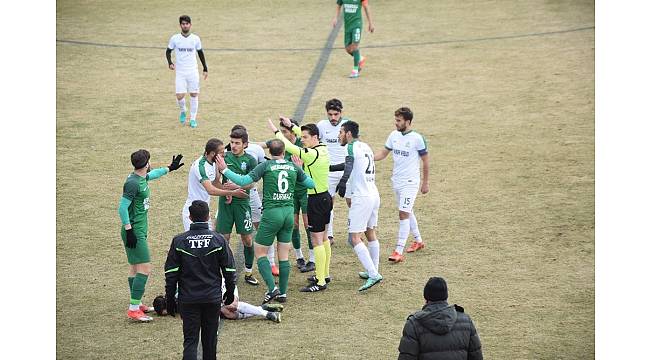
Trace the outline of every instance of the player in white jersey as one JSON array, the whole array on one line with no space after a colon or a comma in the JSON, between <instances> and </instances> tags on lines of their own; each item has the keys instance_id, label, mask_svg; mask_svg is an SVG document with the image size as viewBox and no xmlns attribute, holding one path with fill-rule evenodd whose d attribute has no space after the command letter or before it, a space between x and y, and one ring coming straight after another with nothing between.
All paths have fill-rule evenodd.
<instances>
[{"instance_id":1,"label":"player in white jersey","mask_svg":"<svg viewBox=\"0 0 650 360\"><path fill-rule=\"evenodd\" d=\"M388 136L384 148L375 153L375 162L384 159L391 151L393 155L393 168L392 181L399 212L399 226L397 243L395 251L389 257L389 261L400 262L404 260L403 251L410 231L413 235L415 242L406 250L410 253L422 249L424 246L413 209L418 190L423 194L429 193L428 179L429 175L428 154L427 143L423 136L411 129L413 114L409 108L401 107L395 111L395 130ZM422 164L422 182L420 182L420 160Z\"/></svg>"},{"instance_id":2,"label":"player in white jersey","mask_svg":"<svg viewBox=\"0 0 650 360\"><path fill-rule=\"evenodd\" d=\"M340 100L334 98L326 102L325 107L328 119L321 120L317 124L319 131L321 141L327 145L328 151L330 158L330 165L336 165L344 162L346 154L345 147L340 146L339 137L339 132L342 124L351 119L342 116L343 105ZM331 171L328 178L329 184L328 190L334 202L336 192L336 188L344 171ZM334 211L332 211L327 229L328 238L333 245L334 232L333 225ZM349 201L346 200L348 206L350 206Z\"/></svg>"},{"instance_id":3,"label":"player in white jersey","mask_svg":"<svg viewBox=\"0 0 650 360\"><path fill-rule=\"evenodd\" d=\"M181 33L173 35L170 39L166 52L166 56L169 69L175 71L176 75L175 83L177 103L180 108L180 112L179 119L182 126L186 121L186 104L185 97L186 93L190 92L190 127L195 128L197 125L196 117L198 110L199 78L196 55L197 53L203 67L203 78L207 81L208 71L200 39L197 35L190 33L191 25L191 21L190 17L186 15L182 15L179 19ZM172 63L171 54L174 50L175 56L176 64Z\"/></svg>"},{"instance_id":4,"label":"player in white jersey","mask_svg":"<svg viewBox=\"0 0 650 360\"><path fill-rule=\"evenodd\" d=\"M380 282L384 278L378 273L380 247L375 230L377 223L380 204L380 197L375 182L375 168L373 151L367 144L358 140L359 132L359 125L353 121L347 121L340 127L339 138L341 146L348 150L345 159L344 172L335 191L343 198L348 188L351 199L348 221L351 238L351 243L355 252L366 271L359 273L360 277L366 279L366 283L360 287L358 291L364 291ZM369 244L366 246L360 237L364 232Z\"/></svg>"},{"instance_id":5,"label":"player in white jersey","mask_svg":"<svg viewBox=\"0 0 650 360\"><path fill-rule=\"evenodd\" d=\"M189 217L189 206L196 200L201 200L210 203L210 195L217 196L233 196L243 198L247 197L246 191L239 189L222 189L216 174L215 158L218 154L223 155L224 150L223 141L213 138L206 143L204 154L193 163L188 174L188 196L182 210L182 218L185 231L188 231L192 222ZM214 224L210 222L210 229L214 231Z\"/></svg>"}]
</instances>

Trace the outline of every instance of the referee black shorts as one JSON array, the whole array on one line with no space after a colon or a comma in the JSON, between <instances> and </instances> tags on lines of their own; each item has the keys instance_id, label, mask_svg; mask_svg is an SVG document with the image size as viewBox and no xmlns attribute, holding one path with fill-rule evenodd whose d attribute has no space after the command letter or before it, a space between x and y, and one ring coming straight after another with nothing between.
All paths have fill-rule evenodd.
<instances>
[{"instance_id":1,"label":"referee black shorts","mask_svg":"<svg viewBox=\"0 0 650 360\"><path fill-rule=\"evenodd\" d=\"M308 227L311 232L323 232L330 221L331 212L333 208L333 204L332 199L328 191L326 191L321 193L308 195L307 213L308 215Z\"/></svg>"}]
</instances>

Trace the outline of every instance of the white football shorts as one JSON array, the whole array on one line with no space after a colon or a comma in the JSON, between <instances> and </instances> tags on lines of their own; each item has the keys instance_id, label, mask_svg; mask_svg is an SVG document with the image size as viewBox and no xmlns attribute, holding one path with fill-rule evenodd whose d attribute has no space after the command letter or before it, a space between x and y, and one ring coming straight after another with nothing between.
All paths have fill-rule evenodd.
<instances>
[{"instance_id":1,"label":"white football shorts","mask_svg":"<svg viewBox=\"0 0 650 360\"><path fill-rule=\"evenodd\" d=\"M349 223L349 233L360 233L364 232L368 229L372 229L377 226L378 218L378 213L380 206L380 198L377 196L360 196L351 198L351 206L349 210L348 225Z\"/></svg>"},{"instance_id":2,"label":"white football shorts","mask_svg":"<svg viewBox=\"0 0 650 360\"><path fill-rule=\"evenodd\" d=\"M175 85L177 94L194 93L200 93L199 84L199 74L197 70L192 72L176 72L176 78Z\"/></svg>"},{"instance_id":3,"label":"white football shorts","mask_svg":"<svg viewBox=\"0 0 650 360\"><path fill-rule=\"evenodd\" d=\"M335 172L330 172L328 178L328 191L330 195L332 198L337 197L339 197L337 193L336 192L336 188L343 174L343 171L337 171ZM346 189L345 198L350 198L350 191L348 186Z\"/></svg>"},{"instance_id":4,"label":"white football shorts","mask_svg":"<svg viewBox=\"0 0 650 360\"><path fill-rule=\"evenodd\" d=\"M395 192L398 210L403 212L412 213L416 197L418 193L419 189L419 183L415 183L411 184L405 185L393 188L394 192Z\"/></svg>"},{"instance_id":5,"label":"white football shorts","mask_svg":"<svg viewBox=\"0 0 650 360\"><path fill-rule=\"evenodd\" d=\"M262 204L259 193L257 188L252 188L249 195L252 223L258 223L261 221L262 209Z\"/></svg>"}]
</instances>

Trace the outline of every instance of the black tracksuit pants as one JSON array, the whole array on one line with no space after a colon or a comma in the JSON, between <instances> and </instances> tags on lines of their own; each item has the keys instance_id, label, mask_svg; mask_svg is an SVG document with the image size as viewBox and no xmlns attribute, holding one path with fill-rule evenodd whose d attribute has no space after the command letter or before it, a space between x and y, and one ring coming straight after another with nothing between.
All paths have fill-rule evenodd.
<instances>
[{"instance_id":1,"label":"black tracksuit pants","mask_svg":"<svg viewBox=\"0 0 650 360\"><path fill-rule=\"evenodd\" d=\"M197 360L197 348L200 332L203 356L203 360L214 360L217 358L216 353L218 324L219 326L220 303L208 303L190 304L184 303L179 306L179 311L183 321L184 347L183 356L183 360Z\"/></svg>"}]
</instances>

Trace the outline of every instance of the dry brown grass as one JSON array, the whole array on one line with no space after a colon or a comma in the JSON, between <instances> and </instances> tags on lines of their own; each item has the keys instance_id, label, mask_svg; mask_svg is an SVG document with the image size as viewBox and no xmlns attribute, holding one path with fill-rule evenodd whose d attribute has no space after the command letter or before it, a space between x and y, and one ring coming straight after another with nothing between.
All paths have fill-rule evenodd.
<instances>
[{"instance_id":1,"label":"dry brown grass","mask_svg":"<svg viewBox=\"0 0 650 360\"><path fill-rule=\"evenodd\" d=\"M450 286L450 301L463 305L476 323L487 359L527 359L590 358L594 356L594 30L542 36L415 46L363 48L373 46L483 38L571 29L594 25L594 2L413 1L408 3L373 1L371 7L377 29L375 34L363 33L362 52L370 59L360 79L346 79L352 59L340 49L334 50L307 111L305 122L322 119L324 101L335 96L343 100L346 114L361 124L362 138L377 149L392 129L392 111L402 105L410 106L415 114L414 127L430 140L431 193L417 198L416 211L428 247L395 267L385 260L395 243L397 219L389 178L392 160L377 163L378 183L382 197L380 236L382 247L381 271L386 281L366 294L357 294L359 262L344 240L345 211L338 201L332 287L322 294L306 295L297 291L305 276L292 270L287 308L282 325L253 320L226 323L218 343L221 359L274 358L395 358L404 319L422 305L421 290L429 275L444 275ZM156 164L166 165L174 153L183 153L189 166L210 136L225 137L232 123L245 123L254 139L266 139L264 120L279 113L291 114L318 58L320 51L206 51L211 78L202 82L198 129L178 127L173 94L173 73L167 69L163 51L181 13L189 13L206 48L320 48L325 43L335 2L268 1L249 3L78 2L57 1L57 38L115 44L157 46L161 49L114 48L57 43L57 358L178 359L183 348L180 320L158 317L153 324L129 324L123 315L128 296L125 258L118 234L119 220L116 211L125 177L130 172L128 155L137 148L149 148ZM154 268L145 296L147 303L163 290L165 252L173 235L181 231L180 210L186 196L187 167L152 184L149 238ZM242 299L258 303L264 290L240 284Z\"/></svg>"}]
</instances>

